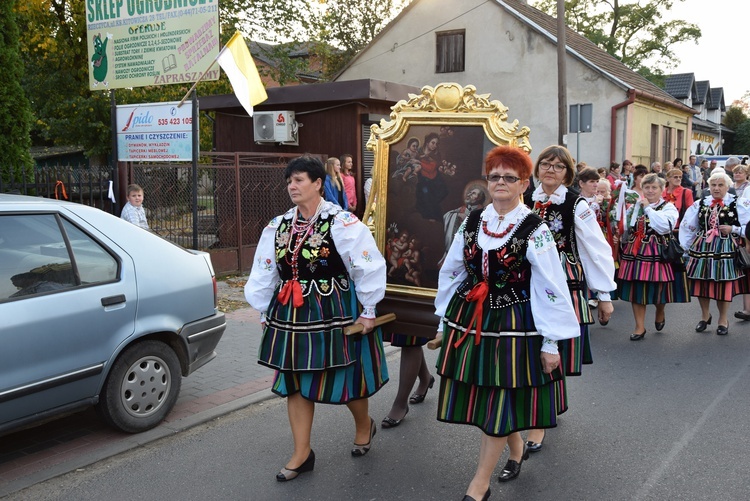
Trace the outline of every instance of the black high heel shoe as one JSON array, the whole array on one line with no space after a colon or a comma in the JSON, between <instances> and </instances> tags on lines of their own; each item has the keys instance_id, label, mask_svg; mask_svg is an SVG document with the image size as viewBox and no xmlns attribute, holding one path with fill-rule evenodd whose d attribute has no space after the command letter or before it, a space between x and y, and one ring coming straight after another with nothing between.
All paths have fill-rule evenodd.
<instances>
[{"instance_id":1,"label":"black high heel shoe","mask_svg":"<svg viewBox=\"0 0 750 501\"><path fill-rule=\"evenodd\" d=\"M700 320L696 326L695 329L696 332L702 332L706 330L708 325L710 325L712 320L712 316L710 315L708 320L704 321L705 320Z\"/></svg>"},{"instance_id":2,"label":"black high heel shoe","mask_svg":"<svg viewBox=\"0 0 750 501\"><path fill-rule=\"evenodd\" d=\"M631 334L630 336L630 340L632 341L636 341L643 340L646 334L646 332L644 329L643 333L639 334Z\"/></svg>"},{"instance_id":3,"label":"black high heel shoe","mask_svg":"<svg viewBox=\"0 0 750 501\"><path fill-rule=\"evenodd\" d=\"M376 424L372 418L370 418L371 424L370 434L370 438L367 444L361 445L354 442L354 447L351 451L351 455L354 457L360 457L366 455L369 451L371 447L372 440L377 430Z\"/></svg>"},{"instance_id":4,"label":"black high heel shoe","mask_svg":"<svg viewBox=\"0 0 750 501\"><path fill-rule=\"evenodd\" d=\"M307 459L298 467L294 469L282 468L276 476L277 481L281 482L290 481L294 479L302 473L314 470L315 460L315 455L313 450L311 449Z\"/></svg>"},{"instance_id":5,"label":"black high heel shoe","mask_svg":"<svg viewBox=\"0 0 750 501\"><path fill-rule=\"evenodd\" d=\"M723 335L728 335L728 326L726 326L718 325L716 333L718 335L725 336Z\"/></svg>"},{"instance_id":6,"label":"black high heel shoe","mask_svg":"<svg viewBox=\"0 0 750 501\"><path fill-rule=\"evenodd\" d=\"M520 473L522 464L524 460L528 459L529 455L528 447L524 446L524 450L520 462L516 462L515 460L509 459L501 472L498 477L498 482L506 482L515 479Z\"/></svg>"},{"instance_id":7,"label":"black high heel shoe","mask_svg":"<svg viewBox=\"0 0 750 501\"><path fill-rule=\"evenodd\" d=\"M409 402L411 404L417 404L422 403L425 399L428 390L432 388L435 382L434 376L431 376L427 389L424 394L415 393L410 397Z\"/></svg>"},{"instance_id":8,"label":"black high heel shoe","mask_svg":"<svg viewBox=\"0 0 750 501\"><path fill-rule=\"evenodd\" d=\"M665 320L664 320L660 322L655 321L654 324L655 328L657 331L661 331L664 328L665 324Z\"/></svg>"},{"instance_id":9,"label":"black high heel shoe","mask_svg":"<svg viewBox=\"0 0 750 501\"><path fill-rule=\"evenodd\" d=\"M387 416L382 420L381 424L381 428L386 428L384 429L393 428L399 426L409 412L408 406L403 418L397 420Z\"/></svg>"},{"instance_id":10,"label":"black high heel shoe","mask_svg":"<svg viewBox=\"0 0 750 501\"><path fill-rule=\"evenodd\" d=\"M487 501L491 495L491 491L489 487L488 488L488 489L480 501ZM465 495L462 501L477 501L472 496L466 495Z\"/></svg>"}]
</instances>

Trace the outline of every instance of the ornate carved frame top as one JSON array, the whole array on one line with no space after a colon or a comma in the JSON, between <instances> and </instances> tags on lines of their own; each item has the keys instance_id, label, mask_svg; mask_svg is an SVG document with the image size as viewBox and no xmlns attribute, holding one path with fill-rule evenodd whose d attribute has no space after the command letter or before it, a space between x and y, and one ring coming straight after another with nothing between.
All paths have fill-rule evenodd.
<instances>
[{"instance_id":1,"label":"ornate carved frame top","mask_svg":"<svg viewBox=\"0 0 750 501\"><path fill-rule=\"evenodd\" d=\"M478 94L474 85L462 86L456 83L440 83L434 87L424 86L419 95L409 94L408 100L401 100L392 107L390 119L371 126L371 136L366 147L374 153L373 184L363 220L369 225L381 250L385 251L387 217L386 213L391 152L391 146L405 138L411 126L481 126L486 137L492 144L517 146L527 151L532 151L529 139L530 129L526 126L520 127L518 120L508 121L508 108L497 100L490 100L490 94ZM405 293L409 295L434 296L436 290L417 287L388 285L388 289L393 292ZM481 172L481 166L476 166L477 172Z\"/></svg>"}]
</instances>

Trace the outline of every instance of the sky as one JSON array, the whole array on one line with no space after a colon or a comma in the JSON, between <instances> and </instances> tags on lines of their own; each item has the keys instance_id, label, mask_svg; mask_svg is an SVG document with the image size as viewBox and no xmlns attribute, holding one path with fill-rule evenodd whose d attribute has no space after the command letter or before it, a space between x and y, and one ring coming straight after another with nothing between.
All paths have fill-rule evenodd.
<instances>
[{"instance_id":1,"label":"sky","mask_svg":"<svg viewBox=\"0 0 750 501\"><path fill-rule=\"evenodd\" d=\"M675 0L671 11L663 15L663 19L680 19L698 25L703 34L697 45L692 42L684 42L674 46L674 52L682 62L669 73L694 73L697 81L709 80L711 87L723 87L725 104L728 108L733 101L741 98L745 92L750 91L750 66L747 62L747 36L743 26L743 17L734 17L742 13L745 0L686 0L682 2ZM734 29L730 25L732 19L736 19Z\"/></svg>"}]
</instances>

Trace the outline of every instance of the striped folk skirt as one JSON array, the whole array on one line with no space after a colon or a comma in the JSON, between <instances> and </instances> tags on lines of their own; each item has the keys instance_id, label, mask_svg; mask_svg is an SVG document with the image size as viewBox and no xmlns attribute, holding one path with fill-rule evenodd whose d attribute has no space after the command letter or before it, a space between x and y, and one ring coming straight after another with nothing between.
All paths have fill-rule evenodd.
<instances>
[{"instance_id":1,"label":"striped folk skirt","mask_svg":"<svg viewBox=\"0 0 750 501\"><path fill-rule=\"evenodd\" d=\"M260 343L258 363L276 370L272 391L284 397L300 392L305 399L315 402L341 404L373 395L388 381L388 375L380 328L364 336L346 336L343 332L344 327L352 324L359 311L354 290L335 287L326 297L312 292L304 299L304 304L298 308L293 308L291 299L286 306L278 302L275 291L267 316L266 326Z\"/></svg>"},{"instance_id":2,"label":"striped folk skirt","mask_svg":"<svg viewBox=\"0 0 750 501\"><path fill-rule=\"evenodd\" d=\"M648 235L637 250L633 241L628 242L621 255L622 264L618 272L620 291L620 299L633 303L642 305L690 302L688 283L685 272L675 271L672 265L663 261L661 257L662 250L666 244L665 236Z\"/></svg>"},{"instance_id":3,"label":"striped folk skirt","mask_svg":"<svg viewBox=\"0 0 750 501\"><path fill-rule=\"evenodd\" d=\"M442 347L437 361L437 371L441 377L437 420L444 422L473 425L480 428L486 434L492 436L506 436L516 431L533 428L548 428L557 426L556 416L567 410L567 396L564 373L559 369L548 375L543 373L540 360L542 337L538 335L522 336L481 336L479 344L475 344L475 334L472 330L459 345L455 346L456 342L465 333L446 324Z\"/></svg>"},{"instance_id":4,"label":"striped folk skirt","mask_svg":"<svg viewBox=\"0 0 750 501\"><path fill-rule=\"evenodd\" d=\"M569 290L571 295L571 299L579 324L592 324L595 320L588 303L589 296L589 292L584 275L582 264L578 258L574 259L562 252L560 255Z\"/></svg>"},{"instance_id":5,"label":"striped folk skirt","mask_svg":"<svg viewBox=\"0 0 750 501\"><path fill-rule=\"evenodd\" d=\"M383 335L383 340L390 342L392 346L399 347L420 347L425 345L431 340L428 338L395 333Z\"/></svg>"},{"instance_id":6,"label":"striped folk skirt","mask_svg":"<svg viewBox=\"0 0 750 501\"><path fill-rule=\"evenodd\" d=\"M558 349L560 354L562 367L567 376L580 376L582 372L582 367L584 364L588 365L593 363L589 329L589 325L580 324L580 337L558 341Z\"/></svg>"},{"instance_id":7,"label":"striped folk skirt","mask_svg":"<svg viewBox=\"0 0 750 501\"><path fill-rule=\"evenodd\" d=\"M731 301L734 296L744 292L744 288L740 281L745 280L744 273L736 263L737 244L732 236L718 236L710 242L702 231L696 238L688 251L687 270L687 276L690 280L690 292L692 296L709 298L721 301Z\"/></svg>"}]
</instances>

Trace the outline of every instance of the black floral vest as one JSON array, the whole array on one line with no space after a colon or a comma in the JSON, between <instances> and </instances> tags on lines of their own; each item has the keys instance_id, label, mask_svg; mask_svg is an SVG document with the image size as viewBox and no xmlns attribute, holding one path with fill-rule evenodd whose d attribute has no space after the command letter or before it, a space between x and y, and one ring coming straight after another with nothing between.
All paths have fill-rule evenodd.
<instances>
[{"instance_id":1,"label":"black floral vest","mask_svg":"<svg viewBox=\"0 0 750 501\"><path fill-rule=\"evenodd\" d=\"M487 280L489 287L487 300L489 308L498 309L530 301L531 266L526 257L530 236L543 222L537 215L529 213L515 229L506 242L499 249L488 250L488 273ZM464 264L469 276L459 285L456 294L464 299L474 285L485 279L482 267L483 251L476 240L481 229L481 215L483 208L471 212L466 221L464 233L465 242L464 253ZM525 330L534 330L532 325Z\"/></svg>"},{"instance_id":2,"label":"black floral vest","mask_svg":"<svg viewBox=\"0 0 750 501\"><path fill-rule=\"evenodd\" d=\"M723 206L719 211L718 218L718 225L723 225L740 226L736 207L737 197L735 197L733 201L728 204ZM702 232L709 230L711 211L711 203L707 204L705 198L701 202L698 214L699 225Z\"/></svg>"},{"instance_id":3,"label":"black floral vest","mask_svg":"<svg viewBox=\"0 0 750 501\"><path fill-rule=\"evenodd\" d=\"M348 290L349 284L348 274L331 235L331 229L335 221L335 214L329 214L314 223L312 231L297 249L299 235L292 233L292 219L282 218L276 232L275 246L276 250L276 263L282 283L297 278L300 283L304 297L315 288L323 295L329 295L334 285Z\"/></svg>"}]
</instances>

